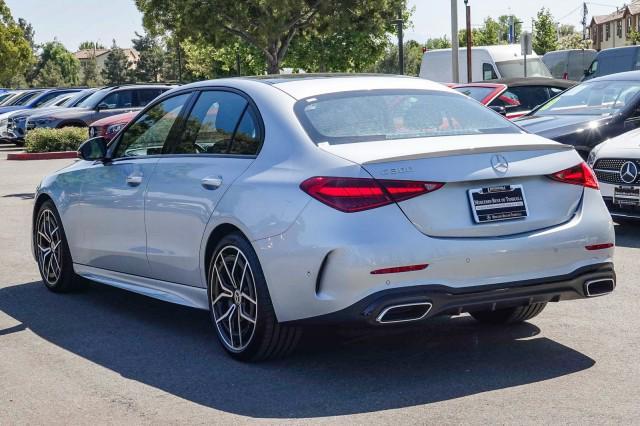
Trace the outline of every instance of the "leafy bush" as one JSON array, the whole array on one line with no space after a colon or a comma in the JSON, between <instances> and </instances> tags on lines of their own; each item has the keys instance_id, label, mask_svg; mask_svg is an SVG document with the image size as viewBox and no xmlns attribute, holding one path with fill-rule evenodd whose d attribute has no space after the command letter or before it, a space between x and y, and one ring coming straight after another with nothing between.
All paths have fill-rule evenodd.
<instances>
[{"instance_id":1,"label":"leafy bush","mask_svg":"<svg viewBox=\"0 0 640 426\"><path fill-rule=\"evenodd\" d=\"M28 132L25 139L25 145L26 151L31 153L38 152L73 151L77 150L80 145L89 138L87 128L69 127L60 129L38 128Z\"/></svg>"}]
</instances>

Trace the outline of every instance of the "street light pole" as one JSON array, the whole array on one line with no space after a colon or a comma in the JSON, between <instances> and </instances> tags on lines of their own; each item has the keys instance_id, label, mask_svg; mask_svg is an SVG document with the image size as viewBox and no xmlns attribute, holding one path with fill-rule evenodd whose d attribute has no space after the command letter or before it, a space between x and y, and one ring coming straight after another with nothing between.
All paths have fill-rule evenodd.
<instances>
[{"instance_id":1,"label":"street light pole","mask_svg":"<svg viewBox=\"0 0 640 426\"><path fill-rule=\"evenodd\" d=\"M459 48L458 33L458 27L457 4L457 0L451 0L451 16L452 48L452 83L459 83L459 61L458 52Z\"/></svg>"},{"instance_id":2,"label":"street light pole","mask_svg":"<svg viewBox=\"0 0 640 426\"><path fill-rule=\"evenodd\" d=\"M464 0L466 11L466 37L467 59L467 82L471 83L473 79L472 74L472 44L471 21L471 8L468 3L469 0Z\"/></svg>"},{"instance_id":3,"label":"street light pole","mask_svg":"<svg viewBox=\"0 0 640 426\"><path fill-rule=\"evenodd\" d=\"M399 67L400 75L405 75L404 58L403 33L403 27L402 10L400 10L397 22L398 27L397 32L398 30L398 43L399 63Z\"/></svg>"}]
</instances>

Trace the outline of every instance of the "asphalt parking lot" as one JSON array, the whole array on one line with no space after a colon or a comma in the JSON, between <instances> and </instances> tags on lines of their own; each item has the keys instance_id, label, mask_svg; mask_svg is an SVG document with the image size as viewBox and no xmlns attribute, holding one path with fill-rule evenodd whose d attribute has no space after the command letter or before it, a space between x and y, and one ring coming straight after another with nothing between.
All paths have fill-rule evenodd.
<instances>
[{"instance_id":1,"label":"asphalt parking lot","mask_svg":"<svg viewBox=\"0 0 640 426\"><path fill-rule=\"evenodd\" d=\"M175 423L243 423L257 419L271 423L339 422L353 424L457 423L474 424L499 423L640 423L640 316L638 312L640 263L640 226L618 226L616 260L618 287L613 296L551 305L530 323L504 329L478 325L468 317L433 320L422 327L402 331L357 333L352 330L317 330L307 334L300 349L289 359L253 365L232 361L218 345L206 312L176 306L96 284L72 295L53 295L43 287L30 252L29 234L33 191L42 175L68 164L69 160L17 162L3 160L12 147L3 145L0 154L0 424Z\"/></svg>"}]
</instances>

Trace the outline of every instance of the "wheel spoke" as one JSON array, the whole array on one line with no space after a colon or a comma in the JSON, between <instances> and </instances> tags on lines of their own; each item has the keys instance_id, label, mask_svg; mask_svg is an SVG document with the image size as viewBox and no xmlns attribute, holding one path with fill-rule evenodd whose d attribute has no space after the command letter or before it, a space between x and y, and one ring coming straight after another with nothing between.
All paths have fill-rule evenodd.
<instances>
[{"instance_id":1,"label":"wheel spoke","mask_svg":"<svg viewBox=\"0 0 640 426\"><path fill-rule=\"evenodd\" d=\"M237 319L238 331L239 342L239 346L242 347L243 346L242 335L242 329L240 319L241 321L241 315L240 310L241 312L241 307L240 307L236 310L237 316L236 314Z\"/></svg>"},{"instance_id":2,"label":"wheel spoke","mask_svg":"<svg viewBox=\"0 0 640 426\"><path fill-rule=\"evenodd\" d=\"M247 300L254 305L257 305L257 302L252 298L248 295L244 293L241 293L242 298L246 299Z\"/></svg>"},{"instance_id":3,"label":"wheel spoke","mask_svg":"<svg viewBox=\"0 0 640 426\"><path fill-rule=\"evenodd\" d=\"M236 305L235 304L231 306L231 312L228 317L228 327L229 333L231 340L231 346L234 347L233 330L232 321L234 316L233 313L234 313L236 309Z\"/></svg>"},{"instance_id":4,"label":"wheel spoke","mask_svg":"<svg viewBox=\"0 0 640 426\"><path fill-rule=\"evenodd\" d=\"M231 313L232 315L234 308L235 310L235 305L232 304L224 314L220 317L216 319L216 323L219 323L229 316Z\"/></svg>"},{"instance_id":5,"label":"wheel spoke","mask_svg":"<svg viewBox=\"0 0 640 426\"><path fill-rule=\"evenodd\" d=\"M240 284L239 291L242 292L245 275L247 269L248 263L247 264L245 259L245 263L240 281Z\"/></svg>"},{"instance_id":6,"label":"wheel spoke","mask_svg":"<svg viewBox=\"0 0 640 426\"><path fill-rule=\"evenodd\" d=\"M39 230L38 233L41 237L45 239L48 243L51 243L51 239L46 234Z\"/></svg>"},{"instance_id":7,"label":"wheel spoke","mask_svg":"<svg viewBox=\"0 0 640 426\"><path fill-rule=\"evenodd\" d=\"M233 294L232 293L222 292L224 293L220 293L212 303L212 306L217 304L222 298L232 298L233 296Z\"/></svg>"},{"instance_id":8,"label":"wheel spoke","mask_svg":"<svg viewBox=\"0 0 640 426\"><path fill-rule=\"evenodd\" d=\"M229 278L231 283L234 288L237 288L237 285L233 277L229 271L228 267L224 258L222 258L222 262L226 273Z\"/></svg>"},{"instance_id":9,"label":"wheel spoke","mask_svg":"<svg viewBox=\"0 0 640 426\"><path fill-rule=\"evenodd\" d=\"M256 320L250 317L245 313L244 312L242 308L241 308L238 310L241 317L246 320L254 324L256 323Z\"/></svg>"},{"instance_id":10,"label":"wheel spoke","mask_svg":"<svg viewBox=\"0 0 640 426\"><path fill-rule=\"evenodd\" d=\"M226 292L233 294L233 290L229 288L224 285L218 270L217 266L214 265L214 270L216 274L220 287Z\"/></svg>"}]
</instances>

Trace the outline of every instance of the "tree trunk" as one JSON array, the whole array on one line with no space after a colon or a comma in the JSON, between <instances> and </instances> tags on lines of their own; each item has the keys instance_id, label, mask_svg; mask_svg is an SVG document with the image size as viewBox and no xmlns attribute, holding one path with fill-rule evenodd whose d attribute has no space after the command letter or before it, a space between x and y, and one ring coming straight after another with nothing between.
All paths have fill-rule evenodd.
<instances>
[{"instance_id":1,"label":"tree trunk","mask_svg":"<svg viewBox=\"0 0 640 426\"><path fill-rule=\"evenodd\" d=\"M270 57L268 55L267 60L267 74L274 75L279 74L280 72L280 65L276 58Z\"/></svg>"}]
</instances>

